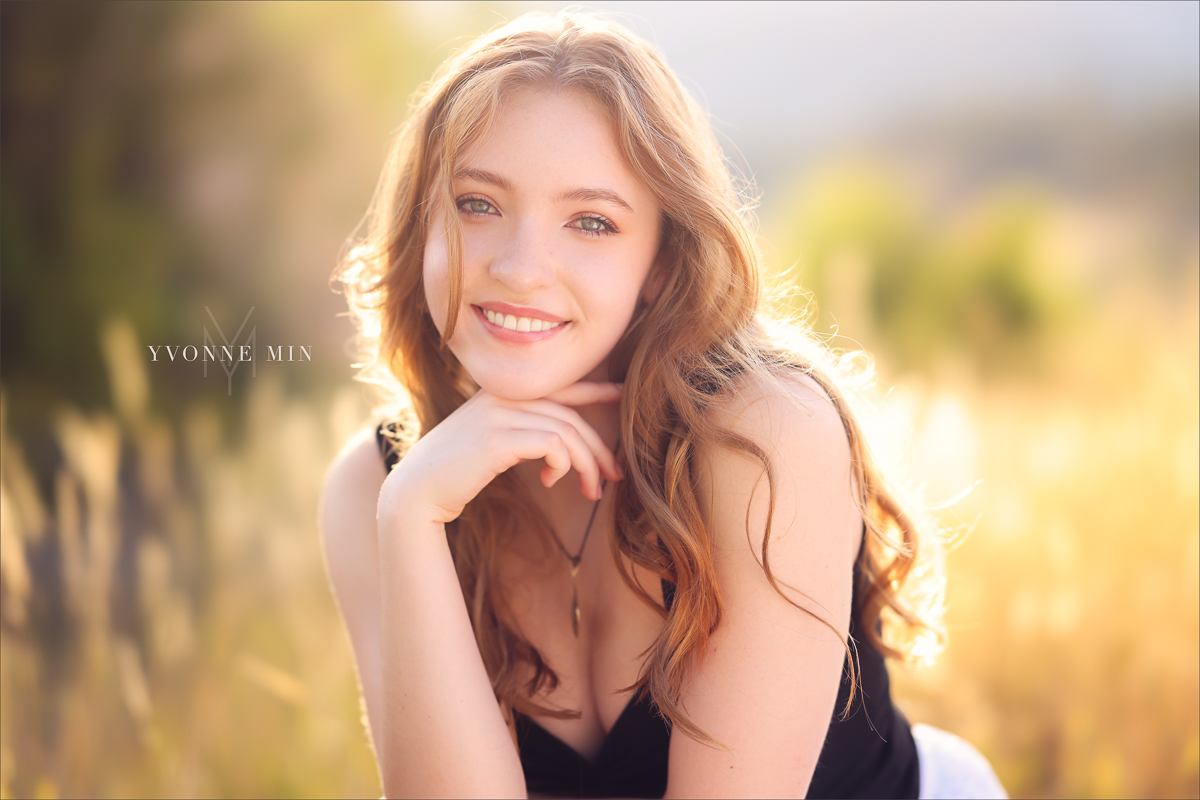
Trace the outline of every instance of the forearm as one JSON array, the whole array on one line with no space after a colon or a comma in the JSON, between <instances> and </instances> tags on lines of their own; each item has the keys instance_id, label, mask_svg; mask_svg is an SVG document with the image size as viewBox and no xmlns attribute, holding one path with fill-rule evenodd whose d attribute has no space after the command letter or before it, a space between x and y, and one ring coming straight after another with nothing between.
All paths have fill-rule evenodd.
<instances>
[{"instance_id":1,"label":"forearm","mask_svg":"<svg viewBox=\"0 0 1200 800\"><path fill-rule=\"evenodd\" d=\"M379 518L382 619L382 659L383 713L378 751L386 796L526 797L526 789L519 759L498 705L478 649L442 525L413 521L389 512Z\"/></svg>"}]
</instances>

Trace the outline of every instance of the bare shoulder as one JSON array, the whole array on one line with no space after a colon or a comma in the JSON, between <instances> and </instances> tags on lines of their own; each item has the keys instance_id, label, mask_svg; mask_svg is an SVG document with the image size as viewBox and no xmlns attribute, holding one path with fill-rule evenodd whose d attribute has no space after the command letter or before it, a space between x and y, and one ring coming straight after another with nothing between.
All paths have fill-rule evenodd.
<instances>
[{"instance_id":1,"label":"bare shoulder","mask_svg":"<svg viewBox=\"0 0 1200 800\"><path fill-rule=\"evenodd\" d=\"M798 370L777 376L749 376L713 409L713 422L754 446L749 453L731 444L698 448L696 464L701 503L707 508L718 548L718 562L728 560L727 579L760 583L762 572L757 556L769 531L773 572L792 585L811 590L825 609L840 609L834 616L842 629L847 621L851 571L861 540L862 516L854 498L851 447L840 413L820 383Z\"/></svg>"},{"instance_id":2,"label":"bare shoulder","mask_svg":"<svg viewBox=\"0 0 1200 800\"><path fill-rule=\"evenodd\" d=\"M773 376L747 375L740 380L736 391L716 404L712 410L714 422L759 446L795 474L812 476L832 470L849 470L850 446L840 413L825 389L811 376L801 371L789 371Z\"/></svg>"},{"instance_id":3,"label":"bare shoulder","mask_svg":"<svg viewBox=\"0 0 1200 800\"><path fill-rule=\"evenodd\" d=\"M365 428L350 438L332 462L325 477L321 497L320 512L322 536L328 546L331 540L343 537L353 528L362 527L357 524L368 520L373 533L376 508L380 489L386 476L385 468L372 428Z\"/></svg>"},{"instance_id":4,"label":"bare shoulder","mask_svg":"<svg viewBox=\"0 0 1200 800\"><path fill-rule=\"evenodd\" d=\"M327 570L337 599L353 636L359 623L375 601L369 596L377 575L378 551L376 513L380 490L386 476L383 461L375 440L373 429L368 428L352 436L335 458L326 474L319 504L319 526Z\"/></svg>"}]
</instances>

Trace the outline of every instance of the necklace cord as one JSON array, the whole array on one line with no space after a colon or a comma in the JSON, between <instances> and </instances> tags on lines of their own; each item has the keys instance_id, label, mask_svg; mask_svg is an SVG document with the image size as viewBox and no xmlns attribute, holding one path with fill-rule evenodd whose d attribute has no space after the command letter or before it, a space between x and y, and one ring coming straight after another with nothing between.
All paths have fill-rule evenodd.
<instances>
[{"instance_id":1,"label":"necklace cord","mask_svg":"<svg viewBox=\"0 0 1200 800\"><path fill-rule=\"evenodd\" d=\"M573 556L567 550L555 531L551 528L552 535L557 546L573 567L577 567L580 562L589 536L595 520L602 497L593 503L594 504L578 553ZM607 486L607 480L602 480L601 495Z\"/></svg>"}]
</instances>

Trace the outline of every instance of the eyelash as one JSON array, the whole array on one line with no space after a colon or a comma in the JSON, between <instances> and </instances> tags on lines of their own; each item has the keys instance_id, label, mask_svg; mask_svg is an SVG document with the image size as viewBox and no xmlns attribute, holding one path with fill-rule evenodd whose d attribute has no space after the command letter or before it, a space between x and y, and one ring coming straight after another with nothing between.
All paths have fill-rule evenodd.
<instances>
[{"instance_id":1,"label":"eyelash","mask_svg":"<svg viewBox=\"0 0 1200 800\"><path fill-rule=\"evenodd\" d=\"M575 228L586 235L597 237L611 235L619 232L616 225L606 218L595 213L582 215L572 220L572 223L576 223L586 220L594 220L598 222L603 226L603 230L590 231L580 228Z\"/></svg>"},{"instance_id":2,"label":"eyelash","mask_svg":"<svg viewBox=\"0 0 1200 800\"><path fill-rule=\"evenodd\" d=\"M457 208L462 212L473 218L476 218L493 215L489 212L475 212L468 209L467 204L474 202L481 202L486 204L494 210L495 208L494 204L490 201L483 197L477 196L466 196L459 198L456 202Z\"/></svg>"},{"instance_id":3,"label":"eyelash","mask_svg":"<svg viewBox=\"0 0 1200 800\"><path fill-rule=\"evenodd\" d=\"M600 237L614 234L619 232L618 228L612 221L601 215L592 213L579 216L572 220L572 224L587 220L595 220L603 226L603 230L590 231L577 227L575 229L588 236ZM465 196L458 199L456 204L459 211L472 218L478 218L493 215L493 212L480 212L472 211L467 207L469 203L477 201L487 204L490 208L495 209L494 204L485 198L478 196Z\"/></svg>"}]
</instances>

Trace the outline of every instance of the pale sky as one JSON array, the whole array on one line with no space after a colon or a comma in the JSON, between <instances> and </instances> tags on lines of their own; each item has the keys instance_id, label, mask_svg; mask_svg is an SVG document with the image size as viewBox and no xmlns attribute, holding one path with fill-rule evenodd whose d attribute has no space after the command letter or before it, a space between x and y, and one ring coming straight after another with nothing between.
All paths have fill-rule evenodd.
<instances>
[{"instance_id":1,"label":"pale sky","mask_svg":"<svg viewBox=\"0 0 1200 800\"><path fill-rule=\"evenodd\" d=\"M1132 118L1166 104L1195 103L1200 89L1200 2L1117 2L1103 3L985 2L963 3L923 2L587 2L582 6L614 13L638 33L656 42L692 92L708 105L718 129L746 151L824 150L843 137L859 137L886 126L922 117L992 109L1038 108L1079 101L1118 118ZM574 2L512 2L512 16L533 8L553 12Z\"/></svg>"}]
</instances>

